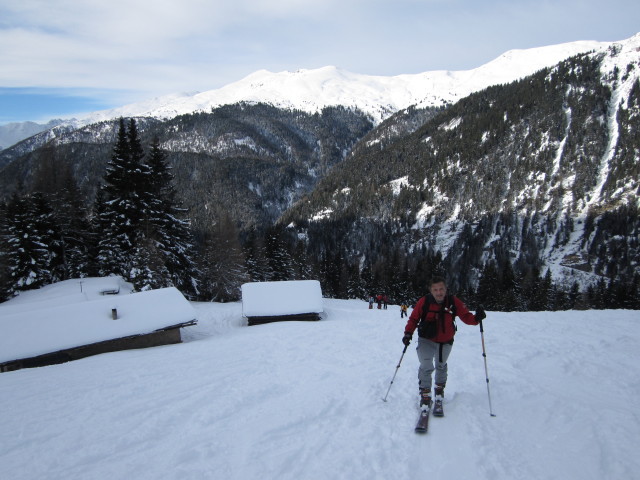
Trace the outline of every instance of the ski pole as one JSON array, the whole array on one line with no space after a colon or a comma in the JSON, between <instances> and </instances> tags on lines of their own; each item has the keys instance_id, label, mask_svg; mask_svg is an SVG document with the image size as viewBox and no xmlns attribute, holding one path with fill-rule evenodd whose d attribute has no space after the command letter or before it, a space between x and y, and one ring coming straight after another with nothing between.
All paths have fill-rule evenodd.
<instances>
[{"instance_id":1,"label":"ski pole","mask_svg":"<svg viewBox=\"0 0 640 480\"><path fill-rule=\"evenodd\" d=\"M392 386L399 368L400 368L401 363L408 346L409 345L405 345L404 350L403 348L402 354L399 361L392 379L391 380L389 387L384 398L383 399L384 402L387 402L387 397Z\"/></svg>"},{"instance_id":2,"label":"ski pole","mask_svg":"<svg viewBox=\"0 0 640 480\"><path fill-rule=\"evenodd\" d=\"M490 416L494 417L497 416L493 413L492 408L491 397L490 393L489 380L487 364L487 357L485 348L484 333L483 324L481 319L479 322L480 328L482 347L484 362L486 380L488 397L490 413Z\"/></svg>"}]
</instances>

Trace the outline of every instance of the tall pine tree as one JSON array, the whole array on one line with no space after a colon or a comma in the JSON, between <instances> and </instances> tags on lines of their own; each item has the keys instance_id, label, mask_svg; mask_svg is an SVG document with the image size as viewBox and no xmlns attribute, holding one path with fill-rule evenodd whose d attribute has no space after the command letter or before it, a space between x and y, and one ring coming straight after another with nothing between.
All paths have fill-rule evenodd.
<instances>
[{"instance_id":1,"label":"tall pine tree","mask_svg":"<svg viewBox=\"0 0 640 480\"><path fill-rule=\"evenodd\" d=\"M241 285L249 281L250 277L246 267L243 251L238 240L238 234L236 228L228 214L221 212L218 216L219 220L215 226L206 234L201 259L202 285L200 289L201 297L207 300L224 302L238 300L240 297Z\"/></svg>"},{"instance_id":2,"label":"tall pine tree","mask_svg":"<svg viewBox=\"0 0 640 480\"><path fill-rule=\"evenodd\" d=\"M49 247L53 242L54 233L53 228L52 211L44 198L40 195L29 197L20 197L16 194L12 198L7 207L4 225L3 243L6 249L5 256L9 284L6 289L6 294L10 296L14 295L20 291L37 288L50 283L52 279L51 271L52 257Z\"/></svg>"},{"instance_id":3,"label":"tall pine tree","mask_svg":"<svg viewBox=\"0 0 640 480\"><path fill-rule=\"evenodd\" d=\"M174 285L187 295L193 297L197 292L197 271L193 257L193 243L188 221L184 219L185 210L180 207L173 184L173 179L157 137L151 144L149 157L146 161L135 120L130 119L128 129L121 118L116 144L104 178L105 184L97 197L94 213L94 224L100 237L97 244L97 257L100 275L117 274L132 282L138 291Z\"/></svg>"},{"instance_id":4,"label":"tall pine tree","mask_svg":"<svg viewBox=\"0 0 640 480\"><path fill-rule=\"evenodd\" d=\"M141 213L136 182L137 176L136 171L141 169L133 162L124 120L120 118L118 136L110 162L108 163L104 179L105 183L100 194L101 203L101 212L95 212L101 216L95 222L99 229L96 233L99 237L97 250L97 262L99 266L99 275L104 276L115 274L128 279L133 262L132 255L135 248L135 241L136 233L140 228Z\"/></svg>"},{"instance_id":5,"label":"tall pine tree","mask_svg":"<svg viewBox=\"0 0 640 480\"><path fill-rule=\"evenodd\" d=\"M193 257L195 249L193 237L190 228L190 222L186 218L187 210L182 207L178 199L174 184L174 177L167 162L165 152L161 149L159 139L155 136L151 143L147 164L149 179L148 185L150 202L148 216L146 220L148 227L148 235L155 243L155 247L160 255L169 283L178 288L188 296L194 296L198 290L197 280L198 274L196 263Z\"/></svg>"}]
</instances>

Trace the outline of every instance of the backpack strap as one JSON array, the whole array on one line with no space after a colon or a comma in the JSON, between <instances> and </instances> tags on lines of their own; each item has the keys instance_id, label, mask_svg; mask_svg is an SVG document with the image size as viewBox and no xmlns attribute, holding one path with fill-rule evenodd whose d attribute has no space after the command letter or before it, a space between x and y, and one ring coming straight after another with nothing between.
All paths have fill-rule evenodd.
<instances>
[{"instance_id":1,"label":"backpack strap","mask_svg":"<svg viewBox=\"0 0 640 480\"><path fill-rule=\"evenodd\" d=\"M437 303L435 299L432 294L428 294L423 297L425 300L423 305L422 312L420 319L421 321L425 320L428 313L430 312L435 313L437 313L441 310L430 310L430 306Z\"/></svg>"}]
</instances>

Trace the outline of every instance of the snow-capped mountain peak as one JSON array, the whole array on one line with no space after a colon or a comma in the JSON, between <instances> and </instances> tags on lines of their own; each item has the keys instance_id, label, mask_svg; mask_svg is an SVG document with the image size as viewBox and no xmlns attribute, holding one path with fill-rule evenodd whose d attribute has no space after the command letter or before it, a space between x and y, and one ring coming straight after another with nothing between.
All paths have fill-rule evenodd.
<instances>
[{"instance_id":1,"label":"snow-capped mountain peak","mask_svg":"<svg viewBox=\"0 0 640 480\"><path fill-rule=\"evenodd\" d=\"M178 115L210 110L222 105L240 102L262 102L285 108L293 108L309 112L316 112L327 106L339 105L357 108L369 114L376 123L394 113L411 105L434 106L456 101L474 92L495 84L508 83L555 64L568 57L589 51L607 48L611 42L580 41L563 44L522 50L510 50L492 61L475 69L463 71L433 71L416 74L406 74L395 76L376 76L353 73L333 66L328 66L316 69L276 72L259 70L238 81L214 90L193 94L174 94L109 110L95 112L81 119L81 123L86 124L125 116L171 118Z\"/></svg>"}]
</instances>

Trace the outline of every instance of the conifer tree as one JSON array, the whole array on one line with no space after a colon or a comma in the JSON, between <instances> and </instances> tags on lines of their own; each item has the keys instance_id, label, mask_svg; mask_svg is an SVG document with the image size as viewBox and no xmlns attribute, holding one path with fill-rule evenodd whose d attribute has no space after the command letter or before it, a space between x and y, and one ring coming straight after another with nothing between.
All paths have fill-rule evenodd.
<instances>
[{"instance_id":1,"label":"conifer tree","mask_svg":"<svg viewBox=\"0 0 640 480\"><path fill-rule=\"evenodd\" d=\"M555 308L555 286L553 283L551 271L548 268L540 284L540 289L539 296L542 301L541 310L548 311L553 311Z\"/></svg>"},{"instance_id":2,"label":"conifer tree","mask_svg":"<svg viewBox=\"0 0 640 480\"><path fill-rule=\"evenodd\" d=\"M268 229L266 233L265 250L265 256L267 260L269 269L269 281L275 281L290 280L294 278L293 267L293 262L286 241L286 232L282 226L277 225Z\"/></svg>"},{"instance_id":3,"label":"conifer tree","mask_svg":"<svg viewBox=\"0 0 640 480\"><path fill-rule=\"evenodd\" d=\"M224 302L238 300L240 297L241 285L249 281L249 275L245 266L243 252L238 240L237 230L228 214L221 214L219 222L212 231L208 233L205 239L200 270L202 274L202 284L200 290L200 297L210 301L217 301Z\"/></svg>"},{"instance_id":4,"label":"conifer tree","mask_svg":"<svg viewBox=\"0 0 640 480\"><path fill-rule=\"evenodd\" d=\"M144 291L166 287L167 286L167 280L170 276L162 256L157 247L157 243L150 238L140 234L135 243L135 248L132 255L132 264L130 274L130 280L138 291Z\"/></svg>"},{"instance_id":5,"label":"conifer tree","mask_svg":"<svg viewBox=\"0 0 640 480\"><path fill-rule=\"evenodd\" d=\"M307 246L305 242L300 239L296 244L292 256L292 260L294 268L294 279L307 280L316 278L311 260L307 252Z\"/></svg>"},{"instance_id":6,"label":"conifer tree","mask_svg":"<svg viewBox=\"0 0 640 480\"><path fill-rule=\"evenodd\" d=\"M488 261L485 265L481 274L477 291L477 301L484 306L485 309L490 310L498 310L500 306L496 293L499 285L499 279L497 269L494 261Z\"/></svg>"},{"instance_id":7,"label":"conifer tree","mask_svg":"<svg viewBox=\"0 0 640 480\"><path fill-rule=\"evenodd\" d=\"M269 278L264 251L263 237L257 231L254 227L249 230L248 235L243 247L246 268L250 281L255 282L265 281Z\"/></svg>"},{"instance_id":8,"label":"conifer tree","mask_svg":"<svg viewBox=\"0 0 640 480\"><path fill-rule=\"evenodd\" d=\"M42 272L40 286L55 282L61 280L55 273L62 260L62 252L63 246L59 228L51 204L46 196L39 192L33 192L27 199L30 224L27 231L37 242L39 255L37 261Z\"/></svg>"},{"instance_id":9,"label":"conifer tree","mask_svg":"<svg viewBox=\"0 0 640 480\"><path fill-rule=\"evenodd\" d=\"M179 204L173 182L173 177L157 138L152 141L147 162L135 121L131 119L127 130L124 120L120 119L116 144L104 178L105 184L97 196L94 208L94 226L101 237L97 244L97 259L100 275L117 274L132 282L138 291L170 286L178 287L185 295L193 298L197 292L197 270L193 256L193 243L189 222L183 218L186 212Z\"/></svg>"},{"instance_id":10,"label":"conifer tree","mask_svg":"<svg viewBox=\"0 0 640 480\"><path fill-rule=\"evenodd\" d=\"M159 139L155 136L151 143L147 164L148 174L148 188L149 202L147 220L147 235L155 241L155 247L163 261L166 274L166 283L175 286L187 295L192 296L197 293L197 279L198 274L195 260L193 258L195 248L189 221L185 218L188 211L180 206L174 185L174 178L167 163L165 152L161 149Z\"/></svg>"},{"instance_id":11,"label":"conifer tree","mask_svg":"<svg viewBox=\"0 0 640 480\"><path fill-rule=\"evenodd\" d=\"M51 282L51 255L48 246L51 242L52 229L51 211L42 198L35 199L27 197L22 198L15 194L7 206L5 228L6 261L9 284L5 292L9 295L13 295L22 290L38 288Z\"/></svg>"},{"instance_id":12,"label":"conifer tree","mask_svg":"<svg viewBox=\"0 0 640 480\"><path fill-rule=\"evenodd\" d=\"M116 144L104 178L105 182L101 195L101 208L100 217L96 222L100 229L96 233L100 236L97 249L97 261L99 265L99 275L106 276L113 274L122 276L128 279L131 268L135 234L139 228L140 210L137 203L135 177L136 166L132 160L124 118L119 120L119 129Z\"/></svg>"},{"instance_id":13,"label":"conifer tree","mask_svg":"<svg viewBox=\"0 0 640 480\"><path fill-rule=\"evenodd\" d=\"M102 276L111 274L119 270L117 263L117 258L107 254L113 248L117 248L116 242L112 241L109 233L111 229L110 221L112 220L112 216L107 212L106 191L104 186L100 186L97 190L92 209L92 214L90 218L90 235L89 253L90 257L89 272L89 276Z\"/></svg>"},{"instance_id":14,"label":"conifer tree","mask_svg":"<svg viewBox=\"0 0 640 480\"><path fill-rule=\"evenodd\" d=\"M7 205L3 201L0 205L0 303L8 299L9 299L9 292L12 285L9 276L9 268L8 264L9 258L8 232L7 217Z\"/></svg>"},{"instance_id":15,"label":"conifer tree","mask_svg":"<svg viewBox=\"0 0 640 480\"><path fill-rule=\"evenodd\" d=\"M359 264L357 263L348 267L348 275L346 291L347 298L352 299L362 299L360 300L368 299L368 295L367 291L364 287L364 282L362 281L359 269Z\"/></svg>"},{"instance_id":16,"label":"conifer tree","mask_svg":"<svg viewBox=\"0 0 640 480\"><path fill-rule=\"evenodd\" d=\"M576 309L580 309L584 308L581 302L580 287L578 283L574 282L571 287L567 295L567 308L571 310Z\"/></svg>"},{"instance_id":17,"label":"conifer tree","mask_svg":"<svg viewBox=\"0 0 640 480\"><path fill-rule=\"evenodd\" d=\"M371 266L368 260L365 260L364 264L360 273L360 288L363 294L363 298L367 299L374 294L373 279L373 275L372 271Z\"/></svg>"},{"instance_id":18,"label":"conifer tree","mask_svg":"<svg viewBox=\"0 0 640 480\"><path fill-rule=\"evenodd\" d=\"M521 301L520 288L517 282L516 276L511 263L508 258L505 258L501 272L500 283L496 287L496 293L498 297L497 301L500 311L516 311L521 309Z\"/></svg>"},{"instance_id":19,"label":"conifer tree","mask_svg":"<svg viewBox=\"0 0 640 480\"><path fill-rule=\"evenodd\" d=\"M545 302L544 298L540 293L540 287L541 281L539 268L533 267L525 273L522 283L523 298L526 300L526 310L537 311L541 311L545 309Z\"/></svg>"},{"instance_id":20,"label":"conifer tree","mask_svg":"<svg viewBox=\"0 0 640 480\"><path fill-rule=\"evenodd\" d=\"M59 237L59 257L54 273L55 277L61 280L72 278L79 278L89 275L90 266L91 229L86 207L83 200L83 196L67 166L64 170L61 189L52 195L52 203L54 207L54 215Z\"/></svg>"},{"instance_id":21,"label":"conifer tree","mask_svg":"<svg viewBox=\"0 0 640 480\"><path fill-rule=\"evenodd\" d=\"M133 257L137 247L136 240L143 229L142 221L148 210L142 203L146 198L144 190L145 182L141 181L143 168L142 163L143 155L140 148L135 121L131 120L128 132L123 118L119 122L119 129L116 144L104 178L105 183L102 194L101 217L97 222L101 228L101 238L98 243L98 259L101 275L118 274L129 280L135 261Z\"/></svg>"}]
</instances>

